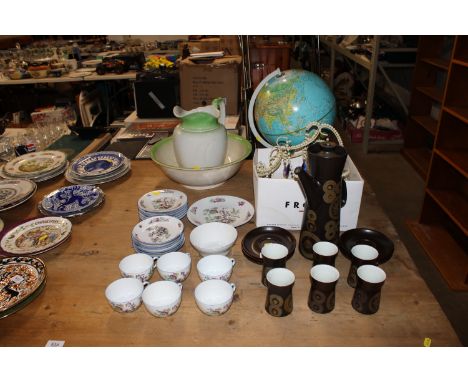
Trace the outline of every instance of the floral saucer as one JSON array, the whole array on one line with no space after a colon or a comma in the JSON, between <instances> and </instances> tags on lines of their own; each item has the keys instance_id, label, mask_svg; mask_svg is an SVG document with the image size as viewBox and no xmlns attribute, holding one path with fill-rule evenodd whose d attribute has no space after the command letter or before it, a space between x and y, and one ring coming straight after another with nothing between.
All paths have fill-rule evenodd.
<instances>
[{"instance_id":1,"label":"floral saucer","mask_svg":"<svg viewBox=\"0 0 468 382\"><path fill-rule=\"evenodd\" d=\"M199 200L191 205L187 214L189 221L196 226L206 223L213 222L222 222L236 227L244 224L251 220L254 214L254 208L251 203L241 198L230 196L222 195L209 197Z\"/></svg>"},{"instance_id":2,"label":"floral saucer","mask_svg":"<svg viewBox=\"0 0 468 382\"><path fill-rule=\"evenodd\" d=\"M173 212L178 210L184 207L187 203L187 195L181 191L169 189L162 189L149 192L145 194L139 199L138 204L138 208L145 212L158 213Z\"/></svg>"},{"instance_id":3,"label":"floral saucer","mask_svg":"<svg viewBox=\"0 0 468 382\"><path fill-rule=\"evenodd\" d=\"M132 232L132 238L137 242L146 245L160 246L171 242L179 237L183 233L184 227L183 223L179 219L169 216L158 216L143 220L135 226Z\"/></svg>"}]
</instances>

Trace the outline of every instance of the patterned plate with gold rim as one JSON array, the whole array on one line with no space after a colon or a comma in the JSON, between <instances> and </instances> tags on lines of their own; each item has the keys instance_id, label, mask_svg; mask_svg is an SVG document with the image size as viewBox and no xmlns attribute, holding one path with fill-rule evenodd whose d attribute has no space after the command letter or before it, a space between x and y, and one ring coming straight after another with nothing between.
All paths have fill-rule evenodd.
<instances>
[{"instance_id":1,"label":"patterned plate with gold rim","mask_svg":"<svg viewBox=\"0 0 468 382\"><path fill-rule=\"evenodd\" d=\"M35 293L38 288L42 285L46 277L46 268L44 262L38 258L13 256L0 259L0 314L12 309L19 304Z\"/></svg>"},{"instance_id":2,"label":"patterned plate with gold rim","mask_svg":"<svg viewBox=\"0 0 468 382\"><path fill-rule=\"evenodd\" d=\"M72 225L68 219L60 217L46 217L32 220L19 225L6 232L1 241L0 246L5 252L13 254L36 254L44 252L55 247L67 239L71 233Z\"/></svg>"},{"instance_id":3,"label":"patterned plate with gold rim","mask_svg":"<svg viewBox=\"0 0 468 382\"><path fill-rule=\"evenodd\" d=\"M196 226L206 223L213 222L220 222L229 224L235 227L242 225L250 221L254 214L254 208L251 203L243 199L233 196L222 195L209 197L199 200L191 205L187 214L189 221Z\"/></svg>"},{"instance_id":4,"label":"patterned plate with gold rim","mask_svg":"<svg viewBox=\"0 0 468 382\"><path fill-rule=\"evenodd\" d=\"M22 203L31 197L35 193L37 186L34 182L27 179L5 179L0 181L0 211L6 210L11 208Z\"/></svg>"},{"instance_id":5,"label":"patterned plate with gold rim","mask_svg":"<svg viewBox=\"0 0 468 382\"><path fill-rule=\"evenodd\" d=\"M66 163L66 154L60 151L50 150L29 153L16 158L6 163L3 169L6 175L14 177L25 178L29 178L36 177L42 174L48 173L62 166Z\"/></svg>"}]
</instances>

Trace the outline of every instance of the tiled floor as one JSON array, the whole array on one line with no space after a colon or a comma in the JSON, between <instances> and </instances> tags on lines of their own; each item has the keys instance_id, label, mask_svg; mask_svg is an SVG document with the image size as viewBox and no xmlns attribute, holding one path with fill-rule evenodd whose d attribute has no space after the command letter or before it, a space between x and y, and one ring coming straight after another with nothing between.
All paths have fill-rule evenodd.
<instances>
[{"instance_id":1,"label":"tiled floor","mask_svg":"<svg viewBox=\"0 0 468 382\"><path fill-rule=\"evenodd\" d=\"M351 143L344 133L342 133L346 148L364 178L372 187L380 204L384 209L394 225L428 286L439 302L464 346L468 346L468 292L455 292L449 289L442 277L406 226L406 221L418 219L424 192L424 181L409 164L399 152L387 153L372 153L364 154L361 144Z\"/></svg>"}]
</instances>

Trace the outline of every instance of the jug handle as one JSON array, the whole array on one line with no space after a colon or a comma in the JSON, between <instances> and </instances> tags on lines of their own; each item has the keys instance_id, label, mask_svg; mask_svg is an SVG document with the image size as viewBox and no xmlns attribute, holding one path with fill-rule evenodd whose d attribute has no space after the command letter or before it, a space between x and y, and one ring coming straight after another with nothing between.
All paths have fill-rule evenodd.
<instances>
[{"instance_id":1,"label":"jug handle","mask_svg":"<svg viewBox=\"0 0 468 382\"><path fill-rule=\"evenodd\" d=\"M341 208L342 208L346 205L347 199L347 187L346 182L343 178L341 181L342 185L341 192Z\"/></svg>"},{"instance_id":2,"label":"jug handle","mask_svg":"<svg viewBox=\"0 0 468 382\"><path fill-rule=\"evenodd\" d=\"M226 112L226 108L225 103L226 105L226 99L224 98L218 97L220 98L216 98L212 101L212 105L219 109L220 113L218 120L219 123L224 126L225 124Z\"/></svg>"}]
</instances>

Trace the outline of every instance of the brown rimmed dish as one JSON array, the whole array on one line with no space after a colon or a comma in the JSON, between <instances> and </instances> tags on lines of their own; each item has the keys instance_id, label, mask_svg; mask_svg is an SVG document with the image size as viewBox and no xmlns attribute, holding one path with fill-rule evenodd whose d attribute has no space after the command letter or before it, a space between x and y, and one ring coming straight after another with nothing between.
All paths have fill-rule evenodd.
<instances>
[{"instance_id":1,"label":"brown rimmed dish","mask_svg":"<svg viewBox=\"0 0 468 382\"><path fill-rule=\"evenodd\" d=\"M392 257L394 250L394 243L384 234L378 231L367 228L357 228L346 231L339 238L338 246L342 254L348 259L352 261L354 257L351 252L351 250L355 245L364 244L375 248L379 254L376 260L376 264L383 264L388 261Z\"/></svg>"},{"instance_id":2,"label":"brown rimmed dish","mask_svg":"<svg viewBox=\"0 0 468 382\"><path fill-rule=\"evenodd\" d=\"M270 226L261 226L249 231L244 237L242 241L242 252L251 261L258 264L263 264L263 260L260 254L263 246L268 243L278 243L288 247L288 254L286 259L290 259L294 254L296 246L296 238L288 231L280 227Z\"/></svg>"}]
</instances>

